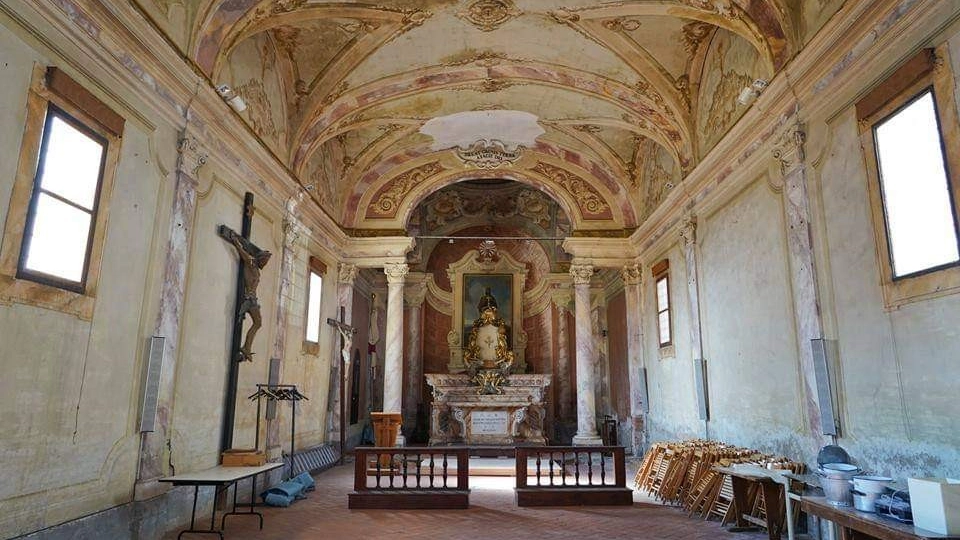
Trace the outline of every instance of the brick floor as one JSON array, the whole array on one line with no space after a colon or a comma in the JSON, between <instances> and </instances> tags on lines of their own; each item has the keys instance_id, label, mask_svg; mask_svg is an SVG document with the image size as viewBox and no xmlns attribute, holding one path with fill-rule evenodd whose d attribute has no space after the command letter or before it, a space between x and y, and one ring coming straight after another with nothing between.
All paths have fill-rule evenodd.
<instances>
[{"instance_id":1,"label":"brick floor","mask_svg":"<svg viewBox=\"0 0 960 540\"><path fill-rule=\"evenodd\" d=\"M718 522L688 518L684 512L676 508L663 506L635 492L633 507L593 507L519 508L514 505L513 477L471 477L470 509L466 510L347 510L347 494L352 490L353 464L332 468L316 476L317 489L288 508L264 508L264 530L258 530L256 517L229 517L224 534L226 540L262 539L267 540L399 538L440 540L453 539L511 540L518 539L560 539L571 538L697 540L705 539L760 540L767 537L765 533L731 533L721 528ZM210 535L183 535L184 540L195 538L210 539ZM174 532L166 540L177 538Z\"/></svg>"}]
</instances>

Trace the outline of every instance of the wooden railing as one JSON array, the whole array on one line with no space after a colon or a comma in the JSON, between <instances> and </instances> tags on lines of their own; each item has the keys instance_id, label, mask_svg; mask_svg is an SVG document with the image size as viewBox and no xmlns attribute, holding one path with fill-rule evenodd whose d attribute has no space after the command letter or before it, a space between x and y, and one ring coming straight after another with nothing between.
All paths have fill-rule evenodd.
<instances>
[{"instance_id":1,"label":"wooden railing","mask_svg":"<svg viewBox=\"0 0 960 540\"><path fill-rule=\"evenodd\" d=\"M469 504L469 449L462 447L406 447L396 448L356 447L356 452L354 490L348 497L348 508L440 509L467 508Z\"/></svg>"},{"instance_id":2,"label":"wooden railing","mask_svg":"<svg viewBox=\"0 0 960 540\"><path fill-rule=\"evenodd\" d=\"M516 447L516 498L518 506L612 505L632 505L632 491L626 487L624 448L619 446L555 446L551 447Z\"/></svg>"}]
</instances>

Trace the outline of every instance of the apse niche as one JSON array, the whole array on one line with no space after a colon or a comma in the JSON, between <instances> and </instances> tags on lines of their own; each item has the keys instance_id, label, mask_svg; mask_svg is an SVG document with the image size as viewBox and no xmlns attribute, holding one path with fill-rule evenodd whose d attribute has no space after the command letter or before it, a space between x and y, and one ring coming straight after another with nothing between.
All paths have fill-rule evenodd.
<instances>
[{"instance_id":1,"label":"apse niche","mask_svg":"<svg viewBox=\"0 0 960 540\"><path fill-rule=\"evenodd\" d=\"M417 247L410 257L411 271L422 272L428 282L425 315L425 328L432 328L424 337L424 372L442 373L457 369L457 348L462 339L456 330L463 322L457 320L471 313L471 306L461 307L464 291L456 290L465 272L509 274L516 286L509 297L497 300L518 307L512 330L512 344L519 357L518 366L520 371L541 373L550 371L550 366L532 365L542 358L550 358L539 348L551 346L527 340L527 330L543 324L554 277L567 273L570 258L561 248L562 238L569 235L571 226L567 215L556 201L543 192L520 182L504 179L476 179L459 182L441 189L425 198L412 213L407 228L417 239ZM493 241L486 249L479 249L484 241Z\"/></svg>"}]
</instances>

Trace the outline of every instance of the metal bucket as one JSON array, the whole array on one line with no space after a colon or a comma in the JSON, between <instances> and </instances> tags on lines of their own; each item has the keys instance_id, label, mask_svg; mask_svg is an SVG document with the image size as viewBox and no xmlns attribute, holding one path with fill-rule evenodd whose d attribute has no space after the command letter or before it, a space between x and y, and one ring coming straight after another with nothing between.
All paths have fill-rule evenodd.
<instances>
[{"instance_id":1,"label":"metal bucket","mask_svg":"<svg viewBox=\"0 0 960 540\"><path fill-rule=\"evenodd\" d=\"M824 464L818 472L821 481L821 485L827 502L835 506L847 507L852 506L853 500L851 489L851 479L862 471L854 465L846 464Z\"/></svg>"}]
</instances>

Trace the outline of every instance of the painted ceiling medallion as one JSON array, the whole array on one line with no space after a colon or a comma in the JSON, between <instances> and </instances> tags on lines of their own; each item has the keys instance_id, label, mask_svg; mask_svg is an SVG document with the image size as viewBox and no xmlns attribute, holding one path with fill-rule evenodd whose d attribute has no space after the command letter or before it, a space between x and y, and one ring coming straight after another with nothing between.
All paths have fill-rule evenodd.
<instances>
[{"instance_id":1,"label":"painted ceiling medallion","mask_svg":"<svg viewBox=\"0 0 960 540\"><path fill-rule=\"evenodd\" d=\"M492 169L514 163L521 158L522 146L517 146L511 150L502 141L494 139L479 139L467 148L457 147L455 151L458 158L466 164L485 169Z\"/></svg>"},{"instance_id":2,"label":"painted ceiling medallion","mask_svg":"<svg viewBox=\"0 0 960 540\"><path fill-rule=\"evenodd\" d=\"M466 11L461 11L457 15L461 18L472 24L484 32L488 32L494 30L509 20L522 14L522 10L516 8L510 0L476 0L469 4Z\"/></svg>"}]
</instances>

